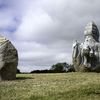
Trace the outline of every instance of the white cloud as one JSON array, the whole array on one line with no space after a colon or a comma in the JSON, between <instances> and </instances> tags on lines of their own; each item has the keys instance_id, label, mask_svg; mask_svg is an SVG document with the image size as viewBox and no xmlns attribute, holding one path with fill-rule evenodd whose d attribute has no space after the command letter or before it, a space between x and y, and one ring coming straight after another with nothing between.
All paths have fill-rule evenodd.
<instances>
[{"instance_id":1,"label":"white cloud","mask_svg":"<svg viewBox=\"0 0 100 100\"><path fill-rule=\"evenodd\" d=\"M52 27L53 23L52 20L49 15L48 16L45 12L41 11L40 13L35 13L35 14L31 11L29 11L28 14L27 14L23 17L22 22L19 27L15 34L15 37L16 35L17 39L22 40L31 40L36 39L39 35L43 36L41 35L45 35L45 33L43 33L46 27L47 31L51 25ZM21 38L22 37L24 38Z\"/></svg>"}]
</instances>

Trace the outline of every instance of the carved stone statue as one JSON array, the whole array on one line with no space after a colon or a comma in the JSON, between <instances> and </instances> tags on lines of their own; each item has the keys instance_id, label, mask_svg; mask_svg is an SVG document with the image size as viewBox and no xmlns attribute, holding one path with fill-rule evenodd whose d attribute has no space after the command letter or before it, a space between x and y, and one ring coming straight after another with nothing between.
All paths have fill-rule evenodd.
<instances>
[{"instance_id":1,"label":"carved stone statue","mask_svg":"<svg viewBox=\"0 0 100 100\"><path fill-rule=\"evenodd\" d=\"M77 42L77 41L73 43L73 55L72 53L73 64L76 71L89 71L100 72L100 50L99 35L99 31L95 23L94 22L90 22L85 28L84 35L85 41L82 43Z\"/></svg>"}]
</instances>

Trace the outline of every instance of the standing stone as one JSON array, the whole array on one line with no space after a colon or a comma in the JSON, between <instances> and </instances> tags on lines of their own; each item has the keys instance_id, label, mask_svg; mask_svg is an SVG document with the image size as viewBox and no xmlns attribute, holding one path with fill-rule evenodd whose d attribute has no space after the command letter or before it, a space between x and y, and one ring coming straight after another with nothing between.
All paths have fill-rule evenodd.
<instances>
[{"instance_id":1,"label":"standing stone","mask_svg":"<svg viewBox=\"0 0 100 100\"><path fill-rule=\"evenodd\" d=\"M82 43L77 42L77 41L73 43L73 56L72 54L73 64L76 71L87 71L87 72L89 71L100 72L100 50L99 35L99 31L95 23L94 22L90 22L85 28L84 35L85 41Z\"/></svg>"},{"instance_id":2,"label":"standing stone","mask_svg":"<svg viewBox=\"0 0 100 100\"><path fill-rule=\"evenodd\" d=\"M0 36L0 81L3 80L12 80L16 79L16 73L18 62L18 55L17 51L10 41L5 38L6 37Z\"/></svg>"}]
</instances>

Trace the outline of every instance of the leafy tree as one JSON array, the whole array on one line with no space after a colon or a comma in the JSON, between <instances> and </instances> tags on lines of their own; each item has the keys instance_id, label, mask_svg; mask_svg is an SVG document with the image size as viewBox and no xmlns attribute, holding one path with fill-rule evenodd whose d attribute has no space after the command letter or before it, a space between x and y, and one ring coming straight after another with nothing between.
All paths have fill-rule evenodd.
<instances>
[{"instance_id":1,"label":"leafy tree","mask_svg":"<svg viewBox=\"0 0 100 100\"><path fill-rule=\"evenodd\" d=\"M65 62L63 63L58 63L52 66L51 69L53 72L70 72L74 71L74 69L73 65L70 65Z\"/></svg>"},{"instance_id":2,"label":"leafy tree","mask_svg":"<svg viewBox=\"0 0 100 100\"><path fill-rule=\"evenodd\" d=\"M52 70L55 72L64 72L66 70L66 66L68 66L68 64L66 63L58 63L54 65L51 67L51 71Z\"/></svg>"},{"instance_id":3,"label":"leafy tree","mask_svg":"<svg viewBox=\"0 0 100 100\"><path fill-rule=\"evenodd\" d=\"M67 72L75 72L74 66L70 64L68 68Z\"/></svg>"},{"instance_id":4,"label":"leafy tree","mask_svg":"<svg viewBox=\"0 0 100 100\"><path fill-rule=\"evenodd\" d=\"M19 69L18 68L16 73L21 73Z\"/></svg>"}]
</instances>

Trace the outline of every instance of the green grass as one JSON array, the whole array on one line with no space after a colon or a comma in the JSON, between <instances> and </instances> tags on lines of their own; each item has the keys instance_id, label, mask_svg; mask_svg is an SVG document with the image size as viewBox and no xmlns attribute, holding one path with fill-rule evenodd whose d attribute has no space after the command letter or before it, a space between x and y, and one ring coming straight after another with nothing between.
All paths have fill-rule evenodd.
<instances>
[{"instance_id":1,"label":"green grass","mask_svg":"<svg viewBox=\"0 0 100 100\"><path fill-rule=\"evenodd\" d=\"M17 74L17 79L13 81L4 81L0 82L0 100L100 100L100 73L58 73L56 74Z\"/></svg>"}]
</instances>

